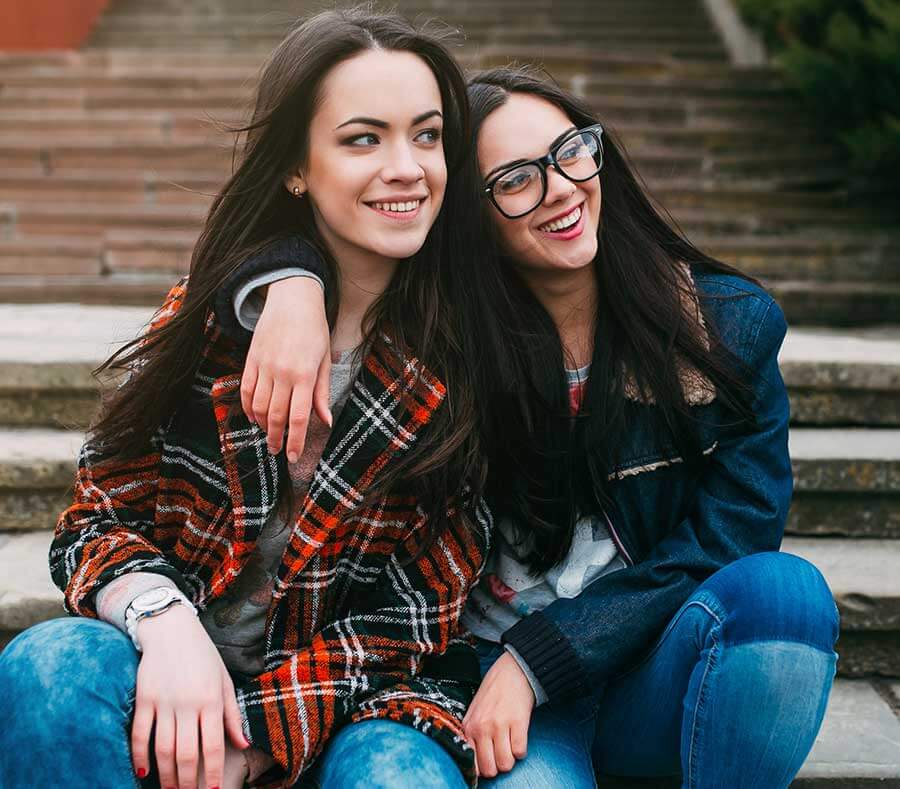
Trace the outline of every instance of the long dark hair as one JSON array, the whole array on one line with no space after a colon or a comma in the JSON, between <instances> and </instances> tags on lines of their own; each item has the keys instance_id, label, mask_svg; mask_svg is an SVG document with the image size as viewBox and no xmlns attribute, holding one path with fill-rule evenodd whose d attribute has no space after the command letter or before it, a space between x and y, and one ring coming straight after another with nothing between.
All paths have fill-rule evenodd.
<instances>
[{"instance_id":1,"label":"long dark hair","mask_svg":"<svg viewBox=\"0 0 900 789\"><path fill-rule=\"evenodd\" d=\"M428 24L416 27L398 15L375 13L368 6L318 13L294 27L274 51L261 73L251 123L234 131L245 134L236 144L236 169L214 200L192 256L188 286L181 310L167 324L122 348L95 371L95 376L106 369L131 371L131 377L105 400L90 434L106 455L130 457L142 454L188 395L200 362L216 290L242 263L278 238L296 234L313 243L330 266L328 315L334 320L339 296L333 260L316 227L309 201L294 200L283 185L284 176L305 162L308 132L324 78L334 66L366 50L381 49L414 53L431 68L440 89L444 117L443 146L450 174L467 158L470 139L465 77L443 42L444 32ZM458 233L463 217L454 217L454 232L447 232L447 211L442 209L420 252L399 266L389 285L367 314L365 348L387 333L394 345L413 352L447 387L447 401L409 452L386 468L371 493L384 493L403 480L411 485L419 503L430 516L430 532L437 534L446 520L447 503L466 487L477 495L486 474L480 447L474 386L460 327L471 322L449 308L459 302L446 293L457 277L463 236ZM237 392L230 413L241 407ZM294 509L290 484L283 487ZM451 182L446 195L454 201Z\"/></svg>"},{"instance_id":2,"label":"long dark hair","mask_svg":"<svg viewBox=\"0 0 900 789\"><path fill-rule=\"evenodd\" d=\"M483 337L484 345L496 348L497 362L483 376L480 388L489 398L484 438L491 462L489 496L500 512L513 518L533 573L543 572L564 559L570 548L578 514L598 513L610 503L608 477L613 472L637 399L654 404L655 432L659 441L680 453L689 467L697 468L704 457L697 417L687 402L678 371L682 363L700 373L715 388L715 395L728 413L729 424L754 421L747 373L722 343L695 298L690 269L744 276L741 272L702 253L656 209L634 173L621 144L604 121L604 162L600 177L603 194L597 253L593 264L599 290L590 373L579 415L570 415L565 368L565 353L554 321L517 273L513 262L498 257L506 275L510 298L497 304L501 319L489 327L499 334ZM579 100L528 67L492 69L470 79L469 96L475 140L485 119L514 93L531 94L559 107L578 129L601 121ZM472 199L479 193L480 175L475 165L465 170Z\"/></svg>"}]
</instances>

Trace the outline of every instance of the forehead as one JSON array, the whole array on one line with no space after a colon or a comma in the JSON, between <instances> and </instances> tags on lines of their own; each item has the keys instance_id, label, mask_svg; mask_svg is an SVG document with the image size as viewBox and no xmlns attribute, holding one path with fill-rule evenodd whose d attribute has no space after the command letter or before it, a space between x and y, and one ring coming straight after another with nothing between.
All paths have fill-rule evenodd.
<instances>
[{"instance_id":1,"label":"forehead","mask_svg":"<svg viewBox=\"0 0 900 789\"><path fill-rule=\"evenodd\" d=\"M330 129L354 116L369 117L393 123L408 123L411 118L431 109L442 109L440 91L437 81L431 70L421 58L410 52L367 50L337 65L327 74L322 84L316 118L330 124Z\"/></svg>"},{"instance_id":2,"label":"forehead","mask_svg":"<svg viewBox=\"0 0 900 789\"><path fill-rule=\"evenodd\" d=\"M557 106L541 98L526 94L509 94L505 104L490 114L482 124L478 141L478 154L481 171L485 173L499 165L514 160L535 158L545 153L552 142L564 131L573 125L567 115Z\"/></svg>"}]
</instances>

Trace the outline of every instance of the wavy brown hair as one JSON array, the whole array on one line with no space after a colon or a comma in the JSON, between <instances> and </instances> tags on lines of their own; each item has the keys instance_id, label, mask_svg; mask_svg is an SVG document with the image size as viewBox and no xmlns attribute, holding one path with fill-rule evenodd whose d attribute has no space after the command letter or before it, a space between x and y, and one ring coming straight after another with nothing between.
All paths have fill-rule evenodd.
<instances>
[{"instance_id":1,"label":"wavy brown hair","mask_svg":"<svg viewBox=\"0 0 900 789\"><path fill-rule=\"evenodd\" d=\"M686 402L679 375L679 359L711 382L726 415L720 427L755 423L749 374L717 336L715 324L701 310L684 309L696 299L689 270L732 275L754 281L733 267L708 256L688 241L671 218L655 207L613 131L581 101L530 67L505 67L479 73L470 80L469 95L475 140L485 119L516 93L537 96L562 110L577 128L603 122L604 160L599 176L603 192L597 251L593 264L599 290L590 373L580 413L572 418L569 409L565 351L552 318L518 274L515 261L504 258L495 232L492 241L506 278L506 298L495 301L496 320L485 325L480 336L485 348L492 348L493 364L481 370L479 388L488 400L484 440L491 462L489 500L518 527L519 539L533 546L527 557L532 571L539 574L563 560L570 549L577 517L611 506L607 478L619 460L618 451L636 413L626 394L626 385L651 403L657 439L680 452L689 468L698 469L704 460L698 412ZM483 193L483 182L475 160L462 174L473 202Z\"/></svg>"},{"instance_id":2,"label":"wavy brown hair","mask_svg":"<svg viewBox=\"0 0 900 789\"><path fill-rule=\"evenodd\" d=\"M469 122L464 75L445 44L443 30L427 23L416 27L399 15L375 13L368 6L318 13L294 27L275 50L261 73L251 123L234 131L244 134L235 144L236 168L214 200L191 259L189 281L181 310L169 322L126 345L94 371L129 370L131 376L105 399L90 434L106 455L129 457L144 453L189 395L205 344L205 328L218 288L241 264L279 238L296 234L313 243L329 266L328 314L333 321L339 297L334 261L317 230L308 200L296 202L283 186L284 176L305 162L310 122L316 109L323 80L334 66L364 51L379 49L414 53L431 68L440 89L444 118L443 145L450 174L468 157ZM447 387L446 401L410 451L385 469L370 496L382 495L402 481L429 515L431 533L437 534L445 522L447 505L465 489L478 494L486 474L479 443L477 400L461 328L473 322L452 307L459 303L450 292L461 272L465 219L441 210L420 251L400 265L386 290L371 307L364 327L366 348L388 334L393 343L414 353ZM240 408L239 394L235 392L231 413ZM452 177L446 196L454 204ZM285 487L294 509L291 485Z\"/></svg>"}]
</instances>

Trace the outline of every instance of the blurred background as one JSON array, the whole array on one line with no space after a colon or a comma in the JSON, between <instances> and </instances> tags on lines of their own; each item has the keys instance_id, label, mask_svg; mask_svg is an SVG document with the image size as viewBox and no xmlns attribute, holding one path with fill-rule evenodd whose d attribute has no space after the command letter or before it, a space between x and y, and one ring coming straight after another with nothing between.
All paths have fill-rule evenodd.
<instances>
[{"instance_id":1,"label":"blurred background","mask_svg":"<svg viewBox=\"0 0 900 789\"><path fill-rule=\"evenodd\" d=\"M761 278L784 308L791 327L780 359L791 397L795 496L783 549L809 558L826 574L841 612L840 664L824 727L796 786L900 786L900 185L900 0L403 0L394 7L411 17L437 17L460 30L459 58L471 69L516 61L542 64L564 87L586 98L625 144L653 196L700 248ZM244 120L260 65L293 21L323 4L280 0L0 0L0 645L30 624L63 614L61 595L48 578L47 549L57 513L67 504L77 450L98 401L92 369L143 325L173 282L184 272L210 200L230 171L233 140L221 126Z\"/></svg>"}]
</instances>

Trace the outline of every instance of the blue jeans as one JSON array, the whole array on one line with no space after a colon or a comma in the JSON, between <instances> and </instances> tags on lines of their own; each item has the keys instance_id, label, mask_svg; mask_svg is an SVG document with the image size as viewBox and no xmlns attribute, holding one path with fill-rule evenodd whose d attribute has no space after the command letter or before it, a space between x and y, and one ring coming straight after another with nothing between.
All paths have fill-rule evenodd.
<instances>
[{"instance_id":1,"label":"blue jeans","mask_svg":"<svg viewBox=\"0 0 900 789\"><path fill-rule=\"evenodd\" d=\"M682 776L685 787L786 787L804 762L821 724L836 668L837 610L820 571L801 558L783 553L764 553L743 558L714 574L684 603L643 660L592 697L567 705L546 704L535 710L529 730L528 755L508 773L480 781L479 787L595 787L595 772L627 776ZM115 789L158 786L154 772L140 783L133 772L129 750L138 658L129 638L107 623L77 616L43 622L18 635L0 655L0 696L6 714L0 730L0 788L21 789L25 787ZM334 736L302 784L339 789L380 787L424 789L465 786L461 774L448 754L425 734L394 722L377 720L346 726ZM496 644L478 643L483 674L502 652Z\"/></svg>"},{"instance_id":2,"label":"blue jeans","mask_svg":"<svg viewBox=\"0 0 900 789\"><path fill-rule=\"evenodd\" d=\"M545 704L534 711L528 733L528 753L510 772L479 781L480 789L537 789L597 787L597 775L666 778L683 786L774 789L788 786L806 759L822 723L837 664L838 614L831 592L820 572L806 560L788 553L768 552L744 557L713 574L683 603L643 660L590 697L568 704ZM313 773L323 788L464 787L459 771L425 734L386 721L366 721L343 728L326 748ZM499 645L479 640L478 649L483 676L503 651Z\"/></svg>"}]
</instances>

